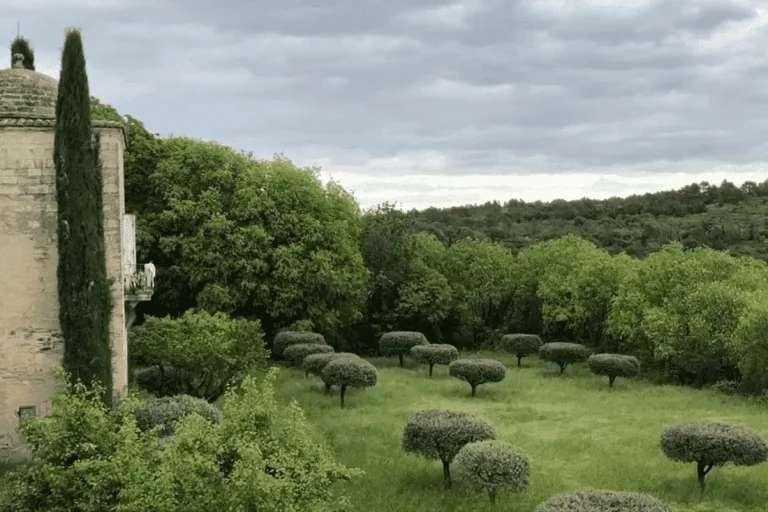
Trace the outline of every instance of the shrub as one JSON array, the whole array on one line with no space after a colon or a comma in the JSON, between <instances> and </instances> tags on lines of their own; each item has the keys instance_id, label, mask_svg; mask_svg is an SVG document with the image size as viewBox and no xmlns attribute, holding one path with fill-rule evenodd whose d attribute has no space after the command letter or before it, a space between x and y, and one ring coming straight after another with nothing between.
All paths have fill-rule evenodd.
<instances>
[{"instance_id":1,"label":"shrub","mask_svg":"<svg viewBox=\"0 0 768 512\"><path fill-rule=\"evenodd\" d=\"M568 365L574 363L583 362L589 357L589 349L581 344L560 342L553 342L542 345L539 350L539 355L541 359L559 364L561 375Z\"/></svg>"},{"instance_id":2,"label":"shrub","mask_svg":"<svg viewBox=\"0 0 768 512\"><path fill-rule=\"evenodd\" d=\"M509 353L516 355L518 367L521 367L521 362L522 358L532 355L538 352L542 344L542 340L538 335L528 334L507 334L502 337L500 343L502 349Z\"/></svg>"},{"instance_id":3,"label":"shrub","mask_svg":"<svg viewBox=\"0 0 768 512\"><path fill-rule=\"evenodd\" d=\"M570 494L565 494L554 497L544 504L538 506L534 512L604 512L608 511L625 512L671 512L670 508L660 501L648 495L634 492L619 492L596 490L585 490Z\"/></svg>"},{"instance_id":4,"label":"shrub","mask_svg":"<svg viewBox=\"0 0 768 512\"><path fill-rule=\"evenodd\" d=\"M518 492L524 490L529 484L530 463L526 453L520 449L502 441L489 440L466 444L457 455L454 462L459 471L466 475L475 488L487 492L491 503L495 503L498 492L505 489L511 492Z\"/></svg>"},{"instance_id":5,"label":"shrub","mask_svg":"<svg viewBox=\"0 0 768 512\"><path fill-rule=\"evenodd\" d=\"M477 386L486 383L494 383L502 381L506 375L506 367L500 361L489 359L462 359L451 362L449 365L449 375L456 378L463 380L469 383L471 387L471 396L475 396Z\"/></svg>"},{"instance_id":6,"label":"shrub","mask_svg":"<svg viewBox=\"0 0 768 512\"><path fill-rule=\"evenodd\" d=\"M637 358L633 356L614 354L596 354L591 356L586 360L591 372L597 375L607 376L609 379L609 386L613 387L614 382L617 377L623 377L627 378L636 376L640 370L640 364Z\"/></svg>"},{"instance_id":7,"label":"shrub","mask_svg":"<svg viewBox=\"0 0 768 512\"><path fill-rule=\"evenodd\" d=\"M318 377L322 377L322 371L329 362L335 359L343 357L360 358L356 354L343 352L341 353L319 353L307 355L302 364L302 368L305 372L306 377L307 375L312 374ZM329 392L332 386L332 384L326 383L326 392Z\"/></svg>"},{"instance_id":8,"label":"shrub","mask_svg":"<svg viewBox=\"0 0 768 512\"><path fill-rule=\"evenodd\" d=\"M433 371L433 366L437 364L448 365L453 361L457 360L459 356L457 348L452 345L446 344L430 344L426 345L418 345L411 348L410 353L414 360L424 364L428 364L429 368L429 376L432 377Z\"/></svg>"},{"instance_id":9,"label":"shrub","mask_svg":"<svg viewBox=\"0 0 768 512\"><path fill-rule=\"evenodd\" d=\"M290 361L296 367L300 368L306 356L313 354L324 353L333 353L334 349L330 346L325 344L305 344L304 343L287 346L283 353L284 358Z\"/></svg>"},{"instance_id":10,"label":"shrub","mask_svg":"<svg viewBox=\"0 0 768 512\"><path fill-rule=\"evenodd\" d=\"M336 385L340 387L340 403L342 408L345 407L345 394L348 387L357 388L361 389L374 386L377 381L377 368L369 362L357 356L352 357L337 357L328 362L322 370L321 377L326 385L326 389L330 389L330 386Z\"/></svg>"},{"instance_id":11,"label":"shrub","mask_svg":"<svg viewBox=\"0 0 768 512\"><path fill-rule=\"evenodd\" d=\"M179 318L149 318L143 326L132 334L131 348L132 364L137 367L155 367L143 377L137 377L137 382L162 386L146 390L160 396L187 394L213 402L222 395L230 383L236 384L252 371L266 366L268 354L264 345L260 322L237 319L231 319L224 313L211 314L204 311L189 311Z\"/></svg>"},{"instance_id":12,"label":"shrub","mask_svg":"<svg viewBox=\"0 0 768 512\"><path fill-rule=\"evenodd\" d=\"M114 411L101 404L98 393L87 391L83 385L69 386L65 394L54 396L53 415L25 421L20 428L33 456L30 464L4 477L0 490L0 509L4 512L55 511L141 511L198 512L213 510L263 510L293 512L346 509L350 507L347 499L334 493L335 482L361 476L361 471L349 469L338 463L326 445L319 441L297 404L283 406L275 400L274 385L276 371L272 369L262 383L247 375L238 389L232 387L224 396L220 424L212 423L195 414L184 417L176 424L174 434L160 450L156 432L142 433L136 429L135 418L128 406L134 399L123 399Z\"/></svg>"},{"instance_id":13,"label":"shrub","mask_svg":"<svg viewBox=\"0 0 768 512\"><path fill-rule=\"evenodd\" d=\"M179 395L159 398L151 397L139 405L134 412L137 426L142 431L148 431L156 426L161 426L160 436L169 436L173 434L175 424L183 417L195 413L214 423L218 423L220 419L220 412L215 406L202 399L186 395Z\"/></svg>"},{"instance_id":14,"label":"shrub","mask_svg":"<svg viewBox=\"0 0 768 512\"><path fill-rule=\"evenodd\" d=\"M327 344L323 335L318 333L299 331L282 331L275 336L271 352L274 357L279 359L283 357L285 349L290 346L300 344L306 344L323 345Z\"/></svg>"},{"instance_id":15,"label":"shrub","mask_svg":"<svg viewBox=\"0 0 768 512\"><path fill-rule=\"evenodd\" d=\"M392 356L397 355L399 359L399 365L402 369L404 365L404 356L409 353L414 346L423 345L428 345L429 343L424 335L420 332L404 331L396 331L383 334L379 341L379 349L383 356Z\"/></svg>"},{"instance_id":16,"label":"shrub","mask_svg":"<svg viewBox=\"0 0 768 512\"><path fill-rule=\"evenodd\" d=\"M705 486L705 478L712 468L730 463L740 466L750 466L757 465L765 461L768 454L768 445L757 433L742 427L716 422L686 422L664 430L660 437L661 450L671 459L680 462L697 463L697 480L703 494Z\"/></svg>"},{"instance_id":17,"label":"shrub","mask_svg":"<svg viewBox=\"0 0 768 512\"><path fill-rule=\"evenodd\" d=\"M408 419L403 433L402 444L403 450L407 452L418 453L427 458L440 460L443 466L444 484L445 489L451 489L450 464L465 445L475 442L495 439L495 431L489 424L482 420L466 413L435 409L430 409L417 412Z\"/></svg>"}]
</instances>

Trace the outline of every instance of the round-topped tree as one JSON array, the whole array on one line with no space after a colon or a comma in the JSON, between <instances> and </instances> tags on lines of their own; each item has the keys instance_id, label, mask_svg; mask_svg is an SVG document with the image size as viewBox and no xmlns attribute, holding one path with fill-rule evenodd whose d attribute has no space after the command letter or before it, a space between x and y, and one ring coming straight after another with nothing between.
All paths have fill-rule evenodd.
<instances>
[{"instance_id":1,"label":"round-topped tree","mask_svg":"<svg viewBox=\"0 0 768 512\"><path fill-rule=\"evenodd\" d=\"M414 346L425 345L430 344L423 333L411 331L394 331L383 334L379 341L379 349L383 356L392 356L397 355L399 360L399 365L402 369L404 365L404 356L409 353Z\"/></svg>"}]
</instances>

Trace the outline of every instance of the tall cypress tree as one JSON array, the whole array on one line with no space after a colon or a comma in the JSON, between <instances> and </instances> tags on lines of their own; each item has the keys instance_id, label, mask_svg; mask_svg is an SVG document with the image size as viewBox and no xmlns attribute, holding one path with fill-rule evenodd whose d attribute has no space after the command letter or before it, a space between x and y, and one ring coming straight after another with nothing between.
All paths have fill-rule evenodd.
<instances>
[{"instance_id":1,"label":"tall cypress tree","mask_svg":"<svg viewBox=\"0 0 768 512\"><path fill-rule=\"evenodd\" d=\"M34 52L26 38L20 36L13 40L10 47L11 53L11 57L18 53L24 56L23 66L26 69L35 71L34 58Z\"/></svg>"},{"instance_id":2,"label":"tall cypress tree","mask_svg":"<svg viewBox=\"0 0 768 512\"><path fill-rule=\"evenodd\" d=\"M64 341L64 369L72 375L73 380L79 379L88 386L98 382L106 389L104 400L110 404L112 395L112 358L109 328L112 312L110 285L106 270L104 234L102 169L99 154L99 141L92 131L90 112L90 96L82 40L79 30L71 29L67 31L63 49L57 102L54 147L58 211L58 266L57 270L60 324Z\"/></svg>"}]
</instances>

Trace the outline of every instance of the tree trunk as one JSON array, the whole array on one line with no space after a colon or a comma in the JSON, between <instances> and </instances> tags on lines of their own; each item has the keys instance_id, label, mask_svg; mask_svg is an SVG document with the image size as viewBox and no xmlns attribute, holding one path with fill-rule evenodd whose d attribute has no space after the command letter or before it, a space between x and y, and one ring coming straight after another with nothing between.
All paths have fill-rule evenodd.
<instances>
[{"instance_id":1,"label":"tree trunk","mask_svg":"<svg viewBox=\"0 0 768 512\"><path fill-rule=\"evenodd\" d=\"M614 382L615 381L617 377L614 375L610 376L609 377L609 387L612 388L613 388Z\"/></svg>"},{"instance_id":2,"label":"tree trunk","mask_svg":"<svg viewBox=\"0 0 768 512\"><path fill-rule=\"evenodd\" d=\"M707 466L706 464L699 462L697 465L697 479L700 489L701 494L703 494L705 490L705 479L706 475L710 472L713 466L711 465Z\"/></svg>"},{"instance_id":3,"label":"tree trunk","mask_svg":"<svg viewBox=\"0 0 768 512\"><path fill-rule=\"evenodd\" d=\"M560 367L560 374L562 375L564 372L567 365L566 364L558 363Z\"/></svg>"},{"instance_id":4,"label":"tree trunk","mask_svg":"<svg viewBox=\"0 0 768 512\"><path fill-rule=\"evenodd\" d=\"M435 365L431 364L429 366L429 377L432 377L433 373L433 366Z\"/></svg>"},{"instance_id":5,"label":"tree trunk","mask_svg":"<svg viewBox=\"0 0 768 512\"><path fill-rule=\"evenodd\" d=\"M325 383L325 392L328 393L330 392L332 385L328 383Z\"/></svg>"},{"instance_id":6,"label":"tree trunk","mask_svg":"<svg viewBox=\"0 0 768 512\"><path fill-rule=\"evenodd\" d=\"M341 407L344 408L345 406L345 397L346 387L348 387L344 384L342 384L340 390L340 399Z\"/></svg>"},{"instance_id":7,"label":"tree trunk","mask_svg":"<svg viewBox=\"0 0 768 512\"><path fill-rule=\"evenodd\" d=\"M444 489L446 490L451 489L452 484L451 479L450 473L449 462L446 461L442 461L443 466L444 484Z\"/></svg>"},{"instance_id":8,"label":"tree trunk","mask_svg":"<svg viewBox=\"0 0 768 512\"><path fill-rule=\"evenodd\" d=\"M521 366L521 364L522 356L517 356L517 365L519 369Z\"/></svg>"},{"instance_id":9,"label":"tree trunk","mask_svg":"<svg viewBox=\"0 0 768 512\"><path fill-rule=\"evenodd\" d=\"M404 367L404 360L403 353L399 353L398 355L399 359L399 367L402 368Z\"/></svg>"},{"instance_id":10,"label":"tree trunk","mask_svg":"<svg viewBox=\"0 0 768 512\"><path fill-rule=\"evenodd\" d=\"M489 490L488 493L491 505L496 503L496 491L494 490Z\"/></svg>"},{"instance_id":11,"label":"tree trunk","mask_svg":"<svg viewBox=\"0 0 768 512\"><path fill-rule=\"evenodd\" d=\"M477 385L471 384L471 396L476 396L476 391Z\"/></svg>"}]
</instances>

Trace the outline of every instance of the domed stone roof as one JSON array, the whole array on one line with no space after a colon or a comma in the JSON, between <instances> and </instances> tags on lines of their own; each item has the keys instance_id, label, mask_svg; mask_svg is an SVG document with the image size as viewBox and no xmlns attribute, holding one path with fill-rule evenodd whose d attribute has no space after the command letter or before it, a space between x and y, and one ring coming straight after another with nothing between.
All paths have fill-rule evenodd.
<instances>
[{"instance_id":1,"label":"domed stone roof","mask_svg":"<svg viewBox=\"0 0 768 512\"><path fill-rule=\"evenodd\" d=\"M44 74L29 70L23 68L23 55L14 53L12 68L0 70L0 119L55 119L55 109L58 91L58 81Z\"/></svg>"}]
</instances>

